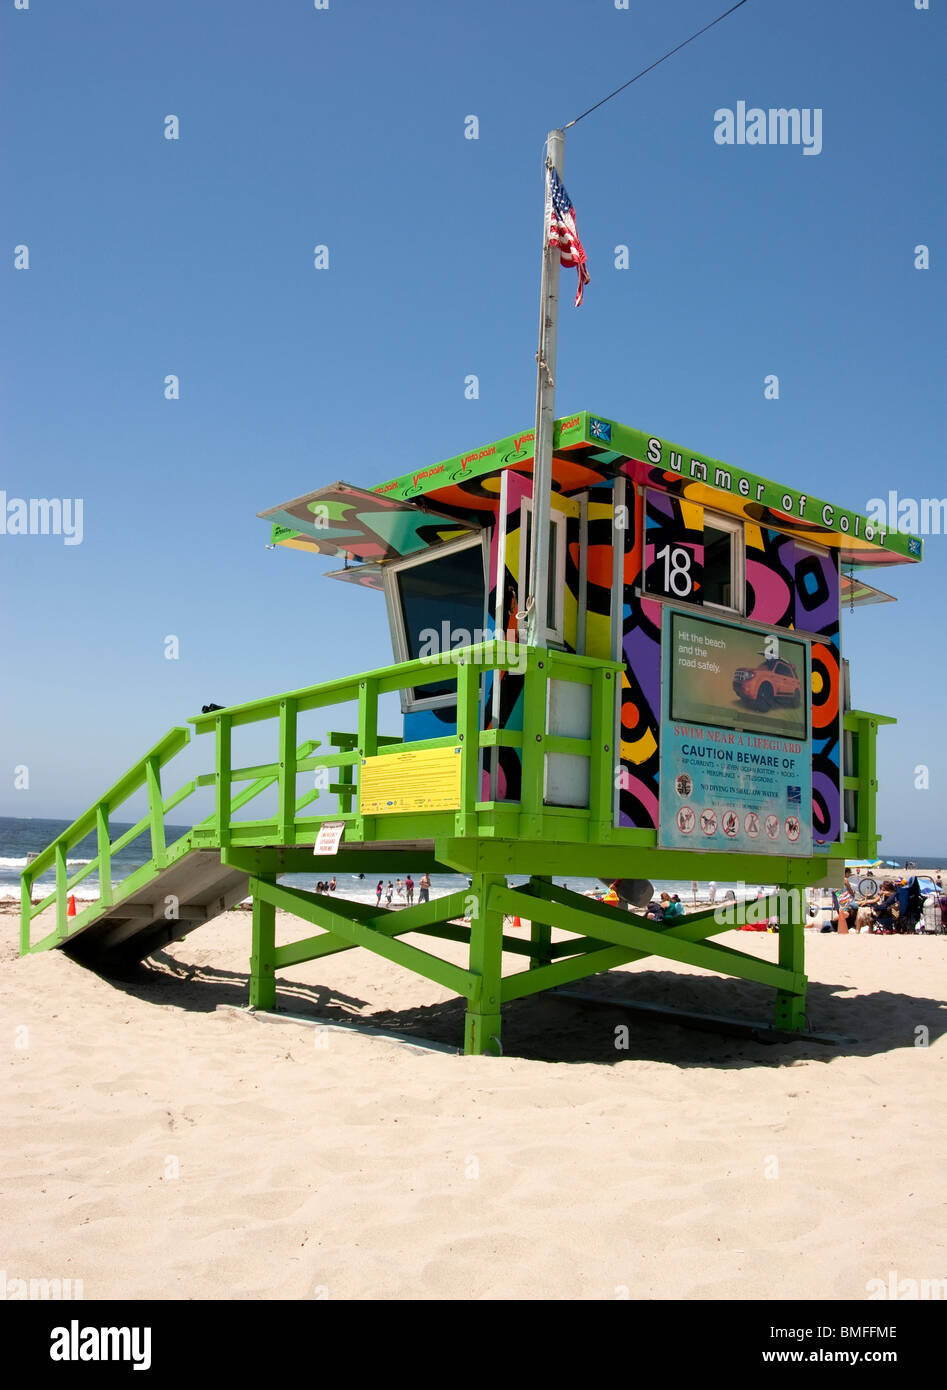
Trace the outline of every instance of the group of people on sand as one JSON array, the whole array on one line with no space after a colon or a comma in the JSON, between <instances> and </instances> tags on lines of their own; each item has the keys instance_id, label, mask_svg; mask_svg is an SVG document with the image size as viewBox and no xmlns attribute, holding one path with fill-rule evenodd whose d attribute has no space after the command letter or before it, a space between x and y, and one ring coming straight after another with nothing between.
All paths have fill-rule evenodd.
<instances>
[{"instance_id":1,"label":"group of people on sand","mask_svg":"<svg viewBox=\"0 0 947 1390\"><path fill-rule=\"evenodd\" d=\"M649 903L645 912L645 918L655 921L671 920L685 915L685 909L678 894L670 894L665 891ZM611 906L627 906L623 901L618 890L618 880L611 882L607 891L603 895L599 890L595 890L589 895L597 900Z\"/></svg>"},{"instance_id":2,"label":"group of people on sand","mask_svg":"<svg viewBox=\"0 0 947 1390\"><path fill-rule=\"evenodd\" d=\"M655 921L661 921L672 920L685 914L685 909L678 894L671 895L666 892L661 892L660 897L651 901L648 906L645 913L646 918Z\"/></svg>"},{"instance_id":3,"label":"group of people on sand","mask_svg":"<svg viewBox=\"0 0 947 1390\"><path fill-rule=\"evenodd\" d=\"M399 905L412 906L415 901L415 887L418 891L417 900L419 904L428 902L430 898L431 881L429 875L425 870L417 885L409 872L405 879L398 878L396 882L380 879L376 885L376 905L381 906L383 895L386 907L391 907L394 898Z\"/></svg>"},{"instance_id":4,"label":"group of people on sand","mask_svg":"<svg viewBox=\"0 0 947 1390\"><path fill-rule=\"evenodd\" d=\"M850 880L851 869L845 868L843 888L833 893L833 907L835 916L831 922L821 927L822 932L836 930L840 935L852 932L876 934L894 934L897 930L899 910L898 886L893 879L884 879L875 894L859 895Z\"/></svg>"}]
</instances>

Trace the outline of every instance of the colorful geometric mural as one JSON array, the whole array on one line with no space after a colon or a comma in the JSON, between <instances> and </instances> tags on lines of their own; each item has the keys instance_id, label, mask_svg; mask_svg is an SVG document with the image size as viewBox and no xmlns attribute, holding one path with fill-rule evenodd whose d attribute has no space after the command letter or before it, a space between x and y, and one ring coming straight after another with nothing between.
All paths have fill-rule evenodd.
<instances>
[{"instance_id":1,"label":"colorful geometric mural","mask_svg":"<svg viewBox=\"0 0 947 1390\"><path fill-rule=\"evenodd\" d=\"M587 507L586 602L584 654L609 660L612 653L611 612L613 583L614 484L609 480L590 489ZM570 554L573 550L576 567L579 562L578 539L574 542L570 539Z\"/></svg>"},{"instance_id":2,"label":"colorful geometric mural","mask_svg":"<svg viewBox=\"0 0 947 1390\"><path fill-rule=\"evenodd\" d=\"M645 554L644 587L648 593L677 601L698 604L703 601L704 532L703 509L678 497L648 489L645 495Z\"/></svg>"},{"instance_id":3,"label":"colorful geometric mural","mask_svg":"<svg viewBox=\"0 0 947 1390\"><path fill-rule=\"evenodd\" d=\"M836 552L810 553L797 549L795 576L795 625L798 630L818 634L820 639L812 644L813 835L817 841L834 842L842 836L841 729L840 581Z\"/></svg>"},{"instance_id":4,"label":"colorful geometric mural","mask_svg":"<svg viewBox=\"0 0 947 1390\"><path fill-rule=\"evenodd\" d=\"M624 533L624 591L622 649L624 663L620 718L620 744L619 826L656 829L658 822L661 643L662 605L641 596L644 519L644 499L629 487L626 500L628 523Z\"/></svg>"},{"instance_id":5,"label":"colorful geometric mural","mask_svg":"<svg viewBox=\"0 0 947 1390\"><path fill-rule=\"evenodd\" d=\"M751 621L788 629L794 626L796 548L792 538L771 529L748 523L745 532L746 615Z\"/></svg>"}]
</instances>

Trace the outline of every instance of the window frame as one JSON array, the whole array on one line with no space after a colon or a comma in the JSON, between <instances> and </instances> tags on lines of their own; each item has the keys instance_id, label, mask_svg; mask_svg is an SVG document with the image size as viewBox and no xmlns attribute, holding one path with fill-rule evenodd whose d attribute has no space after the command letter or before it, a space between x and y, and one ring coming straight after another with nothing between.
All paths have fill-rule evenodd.
<instances>
[{"instance_id":1,"label":"window frame","mask_svg":"<svg viewBox=\"0 0 947 1390\"><path fill-rule=\"evenodd\" d=\"M404 620L404 615L397 577L402 571L430 563L452 553L479 547L481 552L484 590L484 596L480 627L484 633L488 630L489 568L489 550L490 530L486 528L470 536L466 536L387 563L383 566L383 578L387 612L395 661L399 663L412 660ZM418 694L425 687L409 687L400 691L402 714L456 706L456 691L431 696Z\"/></svg>"},{"instance_id":2,"label":"window frame","mask_svg":"<svg viewBox=\"0 0 947 1390\"><path fill-rule=\"evenodd\" d=\"M705 535L708 524L717 530L728 532L737 539L731 543L731 574L730 578L731 605L724 605L702 598L700 607L715 612L746 617L746 522L742 519L711 511L705 508L703 516L703 530ZM706 576L706 564L703 570Z\"/></svg>"}]
</instances>

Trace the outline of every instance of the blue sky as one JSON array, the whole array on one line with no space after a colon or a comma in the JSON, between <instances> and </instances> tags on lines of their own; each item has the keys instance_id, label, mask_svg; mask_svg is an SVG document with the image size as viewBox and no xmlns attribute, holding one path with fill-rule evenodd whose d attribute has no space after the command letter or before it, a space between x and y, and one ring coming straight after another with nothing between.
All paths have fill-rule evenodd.
<instances>
[{"instance_id":1,"label":"blue sky","mask_svg":"<svg viewBox=\"0 0 947 1390\"><path fill-rule=\"evenodd\" d=\"M721 0L633 0L627 12L604 0L443 5L431 0L332 0L326 12L303 0L167 0L157 3L33 0L26 12L3 7L5 168L5 435L0 487L11 496L82 497L84 542L71 548L56 537L0 537L4 661L0 694L0 815L73 816L162 734L210 701L230 703L389 662L390 642L380 597L326 581L314 557L265 549L269 529L255 512L340 478L368 485L532 424L544 137L727 7ZM565 173L593 274L582 310L571 309L572 272L560 327L557 414L591 409L861 511L875 495L944 496L943 7L917 12L913 0L830 0L748 4L567 134ZM927 537L925 565L874 576L900 603L856 611L843 625L856 705L899 716L879 743L883 849L944 851L945 537ZM822 109L823 150L715 144L714 111L746 104ZM13 269L13 246L29 245L30 270ZM29 766L30 791L13 790L13 767ZM930 245L931 269L914 269L915 245ZM763 399L766 374L779 374L780 400ZM313 269L314 245L329 246L329 270ZM163 398L167 374L180 377L180 400ZM164 139L166 115L180 117L180 140ZM614 269L614 247L629 246L630 269ZM180 660L164 659L166 635L180 638ZM479 400L464 399L467 374L479 376ZM930 767L930 789L914 788L917 765ZM469 114L479 117L479 140L463 138Z\"/></svg>"}]
</instances>

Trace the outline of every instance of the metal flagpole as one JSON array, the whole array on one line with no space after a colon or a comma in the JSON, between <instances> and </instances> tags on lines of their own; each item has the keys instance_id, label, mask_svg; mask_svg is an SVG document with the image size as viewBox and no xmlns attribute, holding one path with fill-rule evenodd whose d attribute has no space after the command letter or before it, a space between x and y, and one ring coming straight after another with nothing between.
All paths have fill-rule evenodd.
<instances>
[{"instance_id":1,"label":"metal flagpole","mask_svg":"<svg viewBox=\"0 0 947 1390\"><path fill-rule=\"evenodd\" d=\"M546 184L539 337L537 356L537 385L534 442L533 495L533 519L529 561L527 612L527 645L544 646L549 587L551 492L560 261L559 249L549 247L551 200L550 170L554 168L562 180L564 155L564 130L549 131L547 139Z\"/></svg>"}]
</instances>

